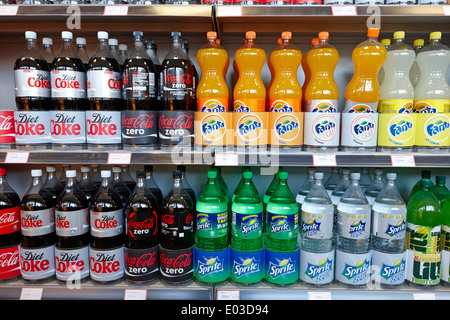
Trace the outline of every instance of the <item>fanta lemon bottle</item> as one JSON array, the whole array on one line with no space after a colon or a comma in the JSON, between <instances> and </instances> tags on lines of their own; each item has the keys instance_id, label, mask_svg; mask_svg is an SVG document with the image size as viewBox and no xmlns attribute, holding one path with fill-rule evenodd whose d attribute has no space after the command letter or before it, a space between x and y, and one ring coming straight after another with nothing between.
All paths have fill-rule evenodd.
<instances>
[{"instance_id":1,"label":"fanta lemon bottle","mask_svg":"<svg viewBox=\"0 0 450 320\"><path fill-rule=\"evenodd\" d=\"M334 79L334 71L339 59L339 54L335 47L328 43L329 36L329 32L320 32L318 38L320 43L309 52L307 57L308 65L311 71L311 78L305 91L305 112L337 112L338 110L339 91Z\"/></svg>"},{"instance_id":2,"label":"fanta lemon bottle","mask_svg":"<svg viewBox=\"0 0 450 320\"><path fill-rule=\"evenodd\" d=\"M228 55L226 50L219 44L217 44L217 33L210 30L207 34L207 43L198 50L197 55L197 60L202 71L202 76L197 89L197 111L206 112L225 112L229 110L229 102L230 92L224 77L228 63Z\"/></svg>"},{"instance_id":3,"label":"fanta lemon bottle","mask_svg":"<svg viewBox=\"0 0 450 320\"><path fill-rule=\"evenodd\" d=\"M378 81L378 73L386 58L387 52L385 48L377 39L380 30L376 28L369 28L367 34L368 39L360 44L353 50L352 57L355 70L354 75L347 86L345 94L346 101L344 111L349 113L358 112L377 112L378 105L380 94L380 87Z\"/></svg>"},{"instance_id":4,"label":"fanta lemon bottle","mask_svg":"<svg viewBox=\"0 0 450 320\"><path fill-rule=\"evenodd\" d=\"M309 53L312 49L313 48L317 46L319 42L318 38L313 38L311 41L311 47L310 51L306 54L302 56L302 61L301 63L305 78L302 87L302 106L304 109L305 101L305 93L306 89L311 77L311 72L307 61L307 57Z\"/></svg>"},{"instance_id":5,"label":"fanta lemon bottle","mask_svg":"<svg viewBox=\"0 0 450 320\"><path fill-rule=\"evenodd\" d=\"M265 112L266 89L261 78L261 71L266 59L266 55L263 49L255 43L256 36L256 32L252 31L247 31L245 37L245 43L236 51L235 56L236 65L239 72L238 80L234 88L233 95L234 100L233 104L235 112Z\"/></svg>"},{"instance_id":6,"label":"fanta lemon bottle","mask_svg":"<svg viewBox=\"0 0 450 320\"><path fill-rule=\"evenodd\" d=\"M273 112L301 112L302 88L298 81L297 74L298 69L301 63L302 57L301 51L297 47L291 43L292 33L287 31L281 33L282 42L271 54L269 58L273 69L273 80L269 89L268 96L269 96L268 111Z\"/></svg>"},{"instance_id":7,"label":"fanta lemon bottle","mask_svg":"<svg viewBox=\"0 0 450 320\"><path fill-rule=\"evenodd\" d=\"M381 86L385 76L384 65L383 65L380 70L378 74L378 81L380 86ZM389 47L391 43L391 40L389 39L383 39L382 38L381 43L386 49L386 51Z\"/></svg>"}]
</instances>

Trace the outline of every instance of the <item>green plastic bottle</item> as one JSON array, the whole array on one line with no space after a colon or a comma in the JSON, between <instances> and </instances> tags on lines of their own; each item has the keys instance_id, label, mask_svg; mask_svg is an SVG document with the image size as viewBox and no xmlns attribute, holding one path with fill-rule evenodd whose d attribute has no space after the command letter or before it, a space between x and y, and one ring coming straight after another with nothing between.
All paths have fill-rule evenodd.
<instances>
[{"instance_id":1,"label":"green plastic bottle","mask_svg":"<svg viewBox=\"0 0 450 320\"><path fill-rule=\"evenodd\" d=\"M278 175L279 182L269 199L267 206L266 224L265 233L266 260L265 264L266 268L265 279L270 282L279 285L291 284L297 282L299 277L298 270L299 257L298 246L298 205L287 183L288 176L288 172L280 171Z\"/></svg>"},{"instance_id":2,"label":"green plastic bottle","mask_svg":"<svg viewBox=\"0 0 450 320\"><path fill-rule=\"evenodd\" d=\"M442 242L442 253L441 257L442 267L441 279L446 287L450 285L450 197L448 197L444 203L442 209L442 214L441 212L442 220L441 228Z\"/></svg>"},{"instance_id":3,"label":"green plastic bottle","mask_svg":"<svg viewBox=\"0 0 450 320\"><path fill-rule=\"evenodd\" d=\"M427 180L431 182L432 187L435 184L430 181L431 176L431 171L427 170L423 170L422 173L422 179L417 182L413 187L410 193L410 197L419 190L421 189L420 185L420 181L425 180Z\"/></svg>"},{"instance_id":4,"label":"green plastic bottle","mask_svg":"<svg viewBox=\"0 0 450 320\"><path fill-rule=\"evenodd\" d=\"M236 196L238 190L240 190L240 188L244 182L244 180L243 175L242 177L235 189L235 190L232 196L232 201L234 201L234 199ZM250 167L246 166L242 167L242 175L245 172L251 172L251 171Z\"/></svg>"},{"instance_id":5,"label":"green plastic bottle","mask_svg":"<svg viewBox=\"0 0 450 320\"><path fill-rule=\"evenodd\" d=\"M407 206L407 223L406 230L407 266L406 279L411 285L428 286L438 285L440 281L441 265L441 207L439 202L435 195L430 190L432 183L429 179L422 179L420 183L421 189L414 193L410 199Z\"/></svg>"},{"instance_id":6,"label":"green plastic bottle","mask_svg":"<svg viewBox=\"0 0 450 320\"><path fill-rule=\"evenodd\" d=\"M436 185L432 186L430 189L436 197L440 203L441 207L442 208L446 200L450 195L450 191L445 185L446 181L446 177L444 176L436 176Z\"/></svg>"}]
</instances>

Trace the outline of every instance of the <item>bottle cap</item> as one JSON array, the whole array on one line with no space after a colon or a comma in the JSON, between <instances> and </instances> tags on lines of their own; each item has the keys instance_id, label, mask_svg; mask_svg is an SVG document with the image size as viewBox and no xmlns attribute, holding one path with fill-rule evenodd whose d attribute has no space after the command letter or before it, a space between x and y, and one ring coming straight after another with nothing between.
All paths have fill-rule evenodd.
<instances>
[{"instance_id":1,"label":"bottle cap","mask_svg":"<svg viewBox=\"0 0 450 320\"><path fill-rule=\"evenodd\" d=\"M61 34L61 38L64 39L73 39L73 36L72 32L68 31L62 31Z\"/></svg>"},{"instance_id":2,"label":"bottle cap","mask_svg":"<svg viewBox=\"0 0 450 320\"><path fill-rule=\"evenodd\" d=\"M209 39L216 39L217 37L217 33L213 31L208 31L206 36L208 40Z\"/></svg>"},{"instance_id":3,"label":"bottle cap","mask_svg":"<svg viewBox=\"0 0 450 320\"><path fill-rule=\"evenodd\" d=\"M439 184L444 183L444 185L446 181L446 177L444 176L436 176L436 183L441 183Z\"/></svg>"},{"instance_id":4,"label":"bottle cap","mask_svg":"<svg viewBox=\"0 0 450 320\"><path fill-rule=\"evenodd\" d=\"M2 168L0 168L0 176L5 176L6 174L6 169Z\"/></svg>"},{"instance_id":5,"label":"bottle cap","mask_svg":"<svg viewBox=\"0 0 450 320\"><path fill-rule=\"evenodd\" d=\"M137 37L138 36L143 37L143 32L141 31L133 31L133 37Z\"/></svg>"},{"instance_id":6,"label":"bottle cap","mask_svg":"<svg viewBox=\"0 0 450 320\"><path fill-rule=\"evenodd\" d=\"M217 171L216 171L211 170L207 172L207 178L212 179L218 178L217 177Z\"/></svg>"},{"instance_id":7,"label":"bottle cap","mask_svg":"<svg viewBox=\"0 0 450 320\"><path fill-rule=\"evenodd\" d=\"M118 46L118 40L114 38L110 38L108 41L108 44L112 46Z\"/></svg>"},{"instance_id":8,"label":"bottle cap","mask_svg":"<svg viewBox=\"0 0 450 320\"><path fill-rule=\"evenodd\" d=\"M76 170L66 170L66 177L69 178L75 178L76 176Z\"/></svg>"},{"instance_id":9,"label":"bottle cap","mask_svg":"<svg viewBox=\"0 0 450 320\"><path fill-rule=\"evenodd\" d=\"M42 170L40 169L35 169L31 170L31 176L34 177L38 177L42 176Z\"/></svg>"},{"instance_id":10,"label":"bottle cap","mask_svg":"<svg viewBox=\"0 0 450 320\"><path fill-rule=\"evenodd\" d=\"M125 44L119 44L119 50L122 51L127 51L127 45Z\"/></svg>"},{"instance_id":11,"label":"bottle cap","mask_svg":"<svg viewBox=\"0 0 450 320\"><path fill-rule=\"evenodd\" d=\"M186 166L184 165L177 165L177 170L179 170L183 172L187 171L186 170Z\"/></svg>"},{"instance_id":12,"label":"bottle cap","mask_svg":"<svg viewBox=\"0 0 450 320\"><path fill-rule=\"evenodd\" d=\"M255 39L256 37L256 32L254 31L247 31L245 34L245 38L248 39Z\"/></svg>"},{"instance_id":13,"label":"bottle cap","mask_svg":"<svg viewBox=\"0 0 450 320\"><path fill-rule=\"evenodd\" d=\"M25 38L28 39L37 39L37 33L33 31L26 31L25 34Z\"/></svg>"},{"instance_id":14,"label":"bottle cap","mask_svg":"<svg viewBox=\"0 0 450 320\"><path fill-rule=\"evenodd\" d=\"M278 38L277 41L277 45L281 45L282 43L282 38Z\"/></svg>"},{"instance_id":15,"label":"bottle cap","mask_svg":"<svg viewBox=\"0 0 450 320\"><path fill-rule=\"evenodd\" d=\"M359 180L360 178L360 173L352 172L350 176L352 180Z\"/></svg>"},{"instance_id":16,"label":"bottle cap","mask_svg":"<svg viewBox=\"0 0 450 320\"><path fill-rule=\"evenodd\" d=\"M46 168L46 172L56 172L56 167L52 165L47 165Z\"/></svg>"},{"instance_id":17,"label":"bottle cap","mask_svg":"<svg viewBox=\"0 0 450 320\"><path fill-rule=\"evenodd\" d=\"M311 41L311 45L314 46L319 44L319 39L317 38L313 38Z\"/></svg>"},{"instance_id":18,"label":"bottle cap","mask_svg":"<svg viewBox=\"0 0 450 320\"><path fill-rule=\"evenodd\" d=\"M420 187L423 188L430 188L432 186L432 182L429 180L420 180Z\"/></svg>"},{"instance_id":19,"label":"bottle cap","mask_svg":"<svg viewBox=\"0 0 450 320\"><path fill-rule=\"evenodd\" d=\"M79 45L86 45L86 39L81 37L77 37L76 40L76 44Z\"/></svg>"},{"instance_id":20,"label":"bottle cap","mask_svg":"<svg viewBox=\"0 0 450 320\"><path fill-rule=\"evenodd\" d=\"M110 178L111 176L111 171L109 170L101 170L101 178Z\"/></svg>"},{"instance_id":21,"label":"bottle cap","mask_svg":"<svg viewBox=\"0 0 450 320\"><path fill-rule=\"evenodd\" d=\"M171 32L171 37L174 38L181 38L181 32L176 31L172 31L174 32Z\"/></svg>"},{"instance_id":22,"label":"bottle cap","mask_svg":"<svg viewBox=\"0 0 450 320\"><path fill-rule=\"evenodd\" d=\"M404 39L405 37L405 32L403 31L396 31L395 33L394 31L393 38L394 39Z\"/></svg>"},{"instance_id":23,"label":"bottle cap","mask_svg":"<svg viewBox=\"0 0 450 320\"><path fill-rule=\"evenodd\" d=\"M427 170L423 170L422 173L422 178L428 178L428 180L431 176L431 171Z\"/></svg>"},{"instance_id":24,"label":"bottle cap","mask_svg":"<svg viewBox=\"0 0 450 320\"><path fill-rule=\"evenodd\" d=\"M389 46L391 44L391 40L389 39L382 39L381 42L382 45L385 46Z\"/></svg>"},{"instance_id":25,"label":"bottle cap","mask_svg":"<svg viewBox=\"0 0 450 320\"><path fill-rule=\"evenodd\" d=\"M284 180L288 178L288 172L284 171L282 171L278 173L278 177L279 179L283 179Z\"/></svg>"},{"instance_id":26,"label":"bottle cap","mask_svg":"<svg viewBox=\"0 0 450 320\"><path fill-rule=\"evenodd\" d=\"M442 35L442 33L438 31L434 32L431 32L429 38L430 40L441 39Z\"/></svg>"},{"instance_id":27,"label":"bottle cap","mask_svg":"<svg viewBox=\"0 0 450 320\"><path fill-rule=\"evenodd\" d=\"M383 174L383 169L379 168L375 168L374 171L375 174Z\"/></svg>"},{"instance_id":28,"label":"bottle cap","mask_svg":"<svg viewBox=\"0 0 450 320\"><path fill-rule=\"evenodd\" d=\"M42 44L45 45L52 45L53 43L53 42L52 38L47 37L43 37L45 38L42 38Z\"/></svg>"},{"instance_id":29,"label":"bottle cap","mask_svg":"<svg viewBox=\"0 0 450 320\"><path fill-rule=\"evenodd\" d=\"M97 38L100 39L108 39L109 35L108 36L108 32L102 31L98 31L97 34Z\"/></svg>"},{"instance_id":30,"label":"bottle cap","mask_svg":"<svg viewBox=\"0 0 450 320\"><path fill-rule=\"evenodd\" d=\"M143 170L138 170L136 173L136 177L139 178L145 178L145 171Z\"/></svg>"},{"instance_id":31,"label":"bottle cap","mask_svg":"<svg viewBox=\"0 0 450 320\"><path fill-rule=\"evenodd\" d=\"M308 167L307 170L308 173L312 173L315 172L315 167Z\"/></svg>"},{"instance_id":32,"label":"bottle cap","mask_svg":"<svg viewBox=\"0 0 450 320\"><path fill-rule=\"evenodd\" d=\"M321 31L323 32L319 32L318 37L318 39L329 39L329 32L325 31Z\"/></svg>"},{"instance_id":33,"label":"bottle cap","mask_svg":"<svg viewBox=\"0 0 450 320\"><path fill-rule=\"evenodd\" d=\"M83 173L90 172L90 167L86 165L82 165L80 168L80 171Z\"/></svg>"},{"instance_id":34,"label":"bottle cap","mask_svg":"<svg viewBox=\"0 0 450 320\"><path fill-rule=\"evenodd\" d=\"M369 28L367 34L368 37L378 37L379 35L380 29L376 28Z\"/></svg>"},{"instance_id":35,"label":"bottle cap","mask_svg":"<svg viewBox=\"0 0 450 320\"><path fill-rule=\"evenodd\" d=\"M350 169L348 168L342 168L341 171L342 174L350 174Z\"/></svg>"},{"instance_id":36,"label":"bottle cap","mask_svg":"<svg viewBox=\"0 0 450 320\"><path fill-rule=\"evenodd\" d=\"M424 39L415 39L413 43L414 48L415 47L420 46L424 46Z\"/></svg>"},{"instance_id":37,"label":"bottle cap","mask_svg":"<svg viewBox=\"0 0 450 320\"><path fill-rule=\"evenodd\" d=\"M243 173L243 178L246 179L252 179L252 172L248 171L244 172Z\"/></svg>"},{"instance_id":38,"label":"bottle cap","mask_svg":"<svg viewBox=\"0 0 450 320\"><path fill-rule=\"evenodd\" d=\"M281 38L284 39L292 39L292 32L288 31L285 31L281 33Z\"/></svg>"},{"instance_id":39,"label":"bottle cap","mask_svg":"<svg viewBox=\"0 0 450 320\"><path fill-rule=\"evenodd\" d=\"M112 172L114 173L118 173L122 172L122 168L119 166L113 166L112 168Z\"/></svg>"},{"instance_id":40,"label":"bottle cap","mask_svg":"<svg viewBox=\"0 0 450 320\"><path fill-rule=\"evenodd\" d=\"M182 171L180 170L174 170L173 173L173 178L181 178L182 174Z\"/></svg>"},{"instance_id":41,"label":"bottle cap","mask_svg":"<svg viewBox=\"0 0 450 320\"><path fill-rule=\"evenodd\" d=\"M396 180L397 174L395 173L387 173L386 175L386 179L391 180Z\"/></svg>"},{"instance_id":42,"label":"bottle cap","mask_svg":"<svg viewBox=\"0 0 450 320\"><path fill-rule=\"evenodd\" d=\"M314 178L317 179L318 179L322 180L324 177L324 173L322 172L315 172L314 174Z\"/></svg>"},{"instance_id":43,"label":"bottle cap","mask_svg":"<svg viewBox=\"0 0 450 320\"><path fill-rule=\"evenodd\" d=\"M149 172L153 172L153 165L145 165L144 167L144 171Z\"/></svg>"}]
</instances>

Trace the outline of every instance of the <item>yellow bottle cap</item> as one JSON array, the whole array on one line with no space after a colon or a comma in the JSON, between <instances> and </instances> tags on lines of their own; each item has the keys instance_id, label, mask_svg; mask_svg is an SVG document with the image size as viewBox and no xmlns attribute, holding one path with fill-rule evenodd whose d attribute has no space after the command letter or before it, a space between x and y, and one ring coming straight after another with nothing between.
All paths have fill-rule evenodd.
<instances>
[{"instance_id":1,"label":"yellow bottle cap","mask_svg":"<svg viewBox=\"0 0 450 320\"><path fill-rule=\"evenodd\" d=\"M424 46L424 39L415 39L413 43L414 48L415 47L420 46Z\"/></svg>"},{"instance_id":2,"label":"yellow bottle cap","mask_svg":"<svg viewBox=\"0 0 450 320\"><path fill-rule=\"evenodd\" d=\"M436 32L431 32L429 38L431 40L437 39L441 39L442 35L442 33L438 31Z\"/></svg>"},{"instance_id":3,"label":"yellow bottle cap","mask_svg":"<svg viewBox=\"0 0 450 320\"><path fill-rule=\"evenodd\" d=\"M393 38L394 39L404 39L405 37L405 32L403 31L396 31L395 33L394 31Z\"/></svg>"},{"instance_id":4,"label":"yellow bottle cap","mask_svg":"<svg viewBox=\"0 0 450 320\"><path fill-rule=\"evenodd\" d=\"M385 46L389 46L391 44L391 40L389 39L382 39L381 42L382 45Z\"/></svg>"}]
</instances>

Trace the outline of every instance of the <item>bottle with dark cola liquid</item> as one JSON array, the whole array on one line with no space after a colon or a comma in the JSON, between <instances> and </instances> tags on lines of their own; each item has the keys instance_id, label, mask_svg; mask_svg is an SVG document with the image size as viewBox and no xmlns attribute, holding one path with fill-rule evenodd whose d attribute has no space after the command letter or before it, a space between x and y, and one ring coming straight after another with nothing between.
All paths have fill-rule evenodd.
<instances>
[{"instance_id":1,"label":"bottle with dark cola liquid","mask_svg":"<svg viewBox=\"0 0 450 320\"><path fill-rule=\"evenodd\" d=\"M20 212L21 224L22 243L20 247L20 254L21 274L23 279L27 281L36 282L51 280L55 274L55 207L56 203L48 190L44 188L42 180L42 170L35 169L31 171L32 180L31 185L22 199Z\"/></svg>"},{"instance_id":2,"label":"bottle with dark cola liquid","mask_svg":"<svg viewBox=\"0 0 450 320\"><path fill-rule=\"evenodd\" d=\"M92 180L90 170L91 172L90 167L86 165L82 165L80 169L81 173L81 178L79 182L79 186L81 191L85 194L87 198L89 203L89 207L91 206L96 194L98 190L98 187L94 184Z\"/></svg>"},{"instance_id":3,"label":"bottle with dark cola liquid","mask_svg":"<svg viewBox=\"0 0 450 320\"><path fill-rule=\"evenodd\" d=\"M153 193L157 200L158 206L162 207L162 204L164 199L163 194L160 188L157 184L153 175L153 165L146 165L145 164L144 169L146 176L145 182L146 184L146 188L151 189L149 190Z\"/></svg>"},{"instance_id":4,"label":"bottle with dark cola liquid","mask_svg":"<svg viewBox=\"0 0 450 320\"><path fill-rule=\"evenodd\" d=\"M52 38L44 37L43 39L42 37L42 42L43 46L42 55L49 65L51 71L52 65L52 63L55 57L55 55L53 49L53 42Z\"/></svg>"},{"instance_id":5,"label":"bottle with dark cola liquid","mask_svg":"<svg viewBox=\"0 0 450 320\"><path fill-rule=\"evenodd\" d=\"M197 200L196 195L194 190L188 181L188 180L186 177L186 166L184 165L177 165L177 170L180 170L182 173L182 185L191 198L194 204L196 204Z\"/></svg>"},{"instance_id":6,"label":"bottle with dark cola liquid","mask_svg":"<svg viewBox=\"0 0 450 320\"><path fill-rule=\"evenodd\" d=\"M181 180L182 178L182 172L176 169L173 173L173 185L170 191L164 200L161 216L161 223L160 266L161 280L170 284L177 284L187 282L193 279L193 256L194 234L195 206L191 198L187 192L183 189Z\"/></svg>"},{"instance_id":7,"label":"bottle with dark cola liquid","mask_svg":"<svg viewBox=\"0 0 450 320\"><path fill-rule=\"evenodd\" d=\"M61 193L64 189L64 187L60 182L56 176L56 167L52 165L47 165L49 166L46 166L47 177L44 186L52 195L54 200L55 200L55 204L58 200L58 198Z\"/></svg>"},{"instance_id":8,"label":"bottle with dark cola liquid","mask_svg":"<svg viewBox=\"0 0 450 320\"><path fill-rule=\"evenodd\" d=\"M92 241L89 252L90 258L90 273L91 279L97 283L102 284L114 282L122 279L124 274L124 217L122 201L119 194L112 188L111 177L111 171L107 170L101 170L102 183L91 207L90 217Z\"/></svg>"},{"instance_id":9,"label":"bottle with dark cola liquid","mask_svg":"<svg viewBox=\"0 0 450 320\"><path fill-rule=\"evenodd\" d=\"M186 56L189 60L192 66L193 70L193 82L196 89L197 87L199 82L199 78L196 66L194 64L191 59L189 55L189 45L187 39L183 39L183 37L181 40L182 48ZM196 99L196 90L195 88L194 95L194 99Z\"/></svg>"},{"instance_id":10,"label":"bottle with dark cola liquid","mask_svg":"<svg viewBox=\"0 0 450 320\"><path fill-rule=\"evenodd\" d=\"M130 191L131 193L135 188L137 183L136 182L131 175L129 165L121 165L122 171L121 175L124 182Z\"/></svg>"},{"instance_id":11,"label":"bottle with dark cola liquid","mask_svg":"<svg viewBox=\"0 0 450 320\"><path fill-rule=\"evenodd\" d=\"M120 56L118 45L118 40L114 38L109 38L108 40L109 50L111 55L115 58L119 65L121 69L121 74L123 70L123 61ZM122 94L121 97L122 99Z\"/></svg>"},{"instance_id":12,"label":"bottle with dark cola liquid","mask_svg":"<svg viewBox=\"0 0 450 320\"><path fill-rule=\"evenodd\" d=\"M20 220L20 209L21 201L17 193L8 183L5 169L0 168L0 282L13 280L17 279L20 275L19 250L19 245L21 241Z\"/></svg>"},{"instance_id":13,"label":"bottle with dark cola liquid","mask_svg":"<svg viewBox=\"0 0 450 320\"><path fill-rule=\"evenodd\" d=\"M125 44L119 44L119 56L122 62L122 71L123 69L123 64L125 61L128 55L127 49L128 51L128 46Z\"/></svg>"},{"instance_id":14,"label":"bottle with dark cola liquid","mask_svg":"<svg viewBox=\"0 0 450 320\"><path fill-rule=\"evenodd\" d=\"M141 284L156 280L159 275L159 220L158 207L156 198L150 190L146 187L145 180L145 171L137 171L137 184L128 201L126 210L125 225L125 231L126 235L124 260L125 268L125 279L132 284Z\"/></svg>"},{"instance_id":15,"label":"bottle with dark cola liquid","mask_svg":"<svg viewBox=\"0 0 450 320\"><path fill-rule=\"evenodd\" d=\"M91 165L91 177L92 181L97 187L97 189L100 188L102 181L101 174L100 165L96 164L92 164L94 165Z\"/></svg>"},{"instance_id":16,"label":"bottle with dark cola liquid","mask_svg":"<svg viewBox=\"0 0 450 320\"><path fill-rule=\"evenodd\" d=\"M90 58L87 52L86 45L86 39L82 37L77 37L76 40L76 52L79 58L80 58L84 65L86 70L88 69L88 65Z\"/></svg>"},{"instance_id":17,"label":"bottle with dark cola liquid","mask_svg":"<svg viewBox=\"0 0 450 320\"><path fill-rule=\"evenodd\" d=\"M80 189L77 182L75 170L67 170L66 173L67 180L65 188L59 198L55 211L56 233L55 261L56 271L56 278L61 281L68 281L72 279L83 280L89 278L89 245L91 241L89 218L89 203L87 197Z\"/></svg>"},{"instance_id":18,"label":"bottle with dark cola liquid","mask_svg":"<svg viewBox=\"0 0 450 320\"><path fill-rule=\"evenodd\" d=\"M124 181L122 177L122 168L119 166L113 166L112 169L112 175L113 173L112 182L112 189L117 192L120 196L122 200L123 207L125 208L126 206L127 201L131 193L130 189L127 186Z\"/></svg>"},{"instance_id":19,"label":"bottle with dark cola liquid","mask_svg":"<svg viewBox=\"0 0 450 320\"><path fill-rule=\"evenodd\" d=\"M146 39L145 42L146 48L146 52L152 61L154 65L155 69L155 83L156 89L157 105L155 109L156 110L163 110L164 106L162 102L161 91L161 77L162 67L161 63L158 58L157 53L157 44L151 39Z\"/></svg>"},{"instance_id":20,"label":"bottle with dark cola liquid","mask_svg":"<svg viewBox=\"0 0 450 320\"><path fill-rule=\"evenodd\" d=\"M63 164L62 167L62 171L60 176L59 179L60 184L64 187L66 183L67 180L66 175L66 171L70 169L71 169L71 164Z\"/></svg>"}]
</instances>

